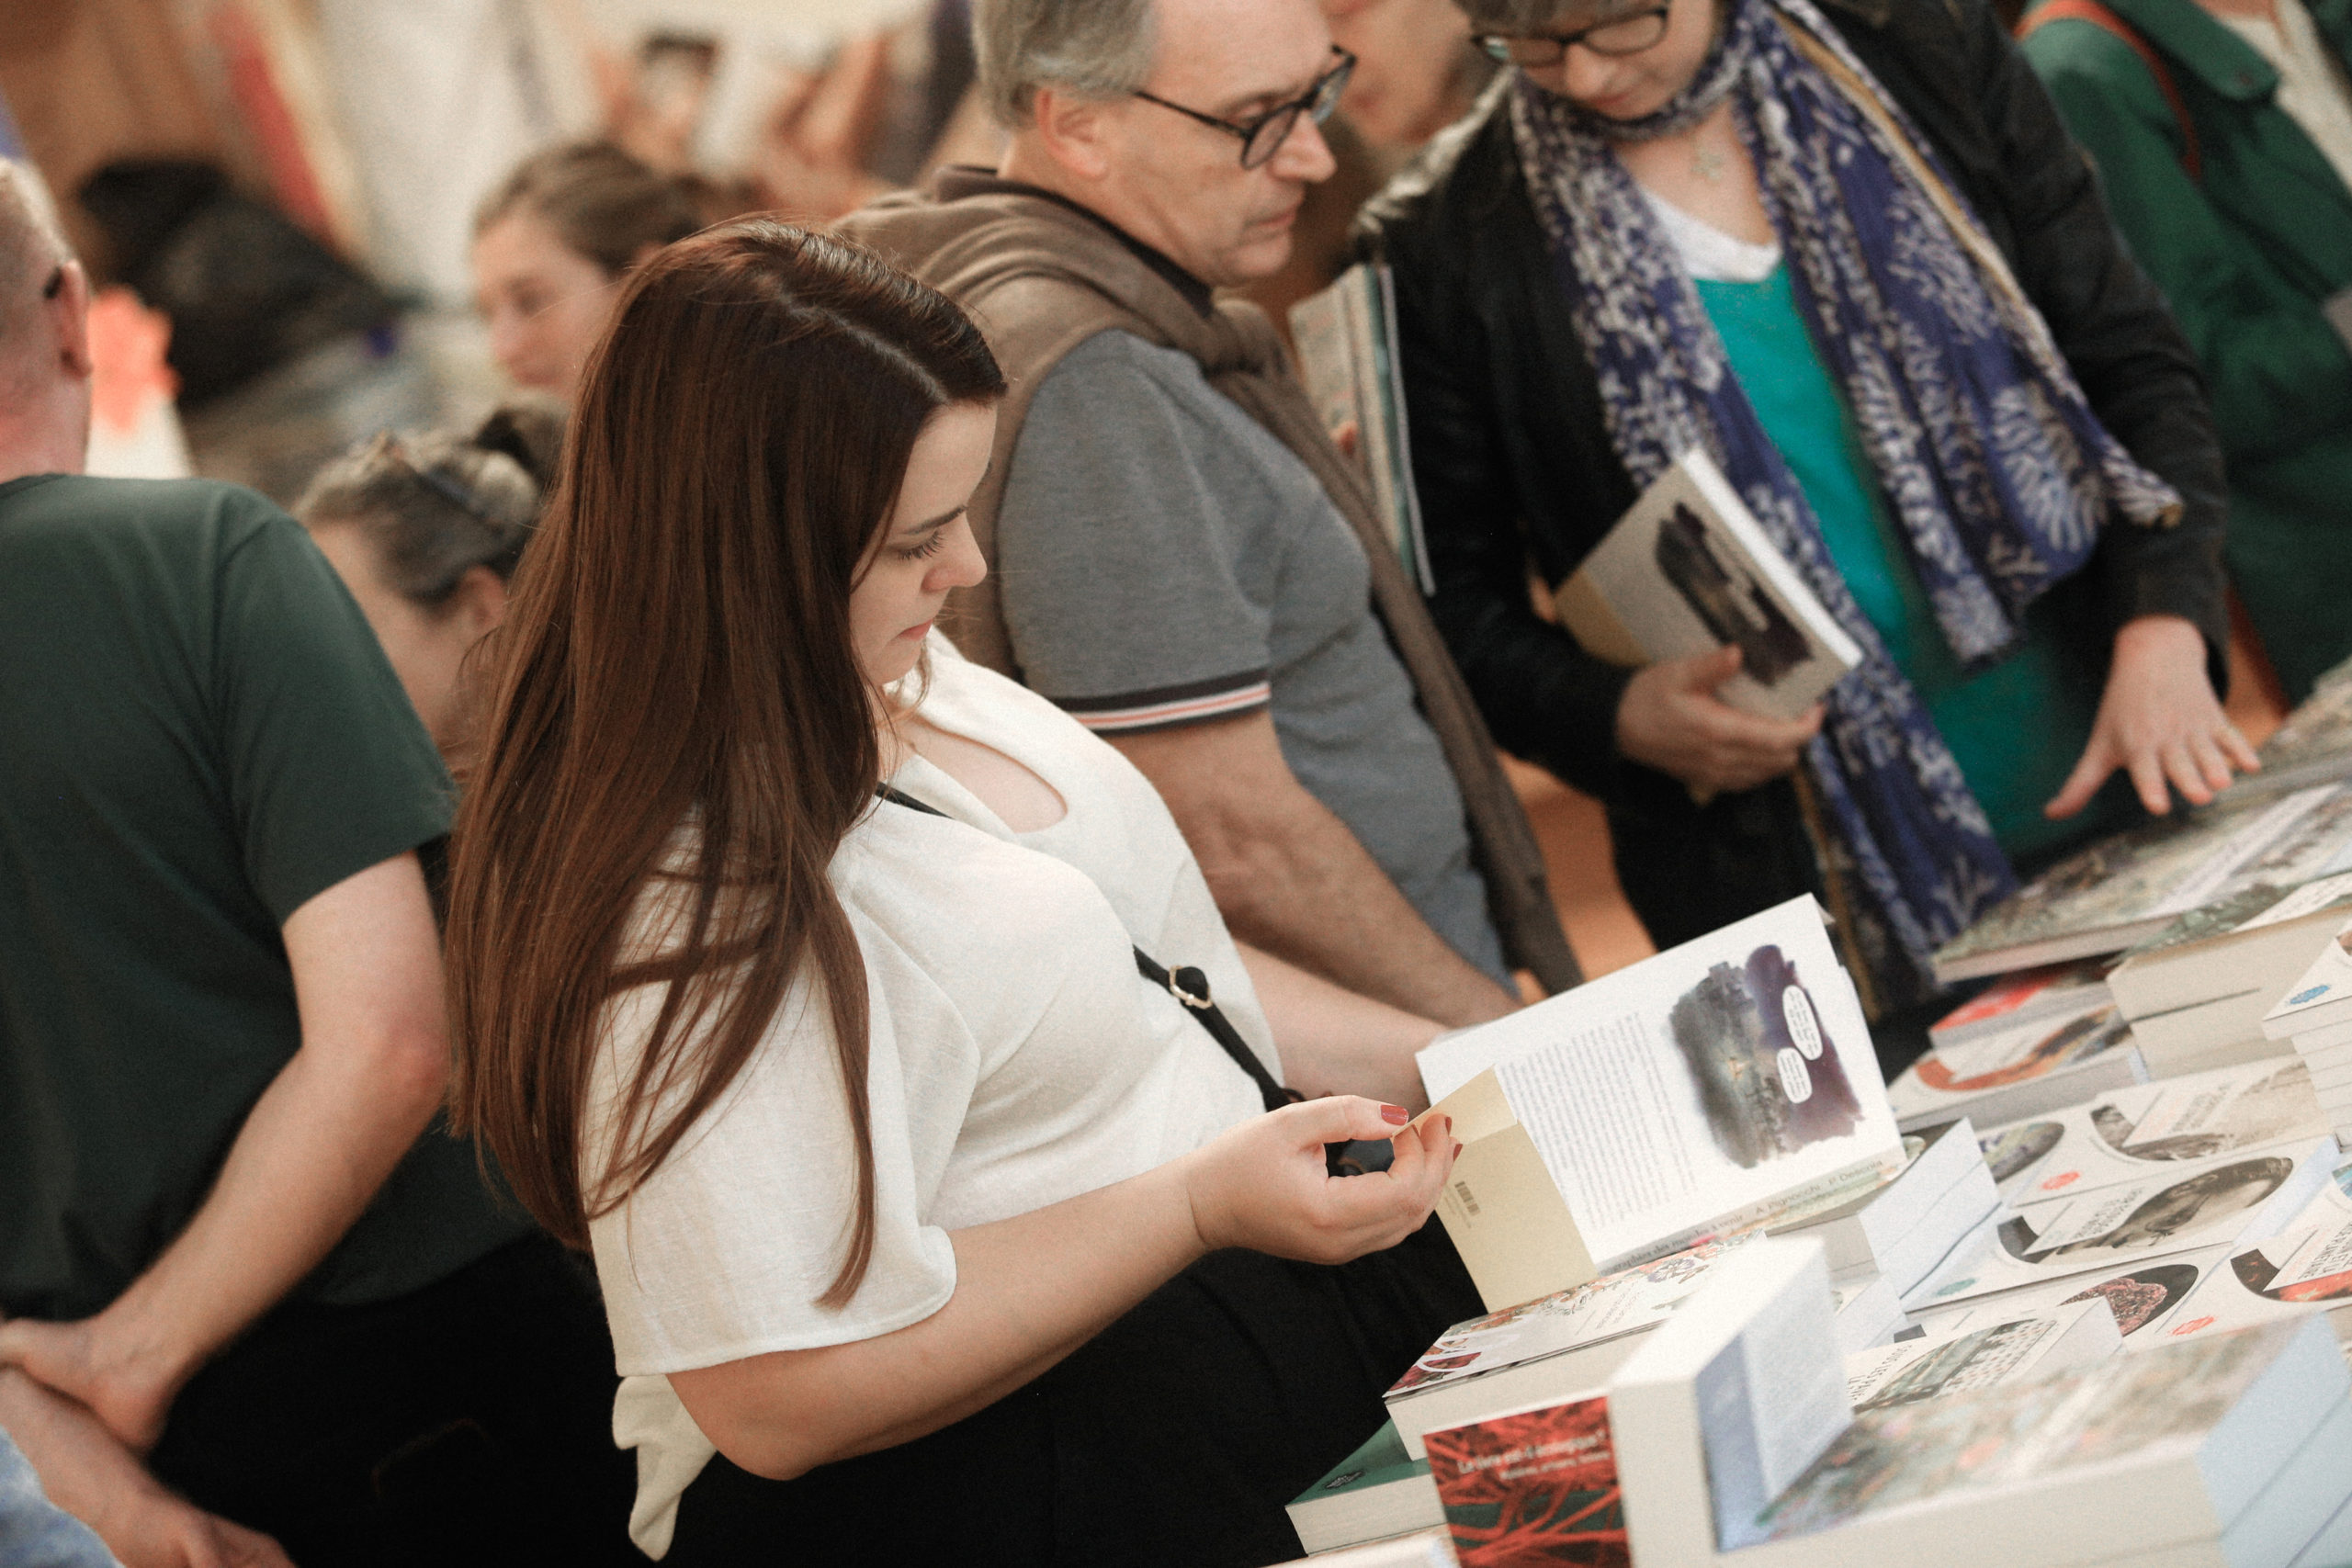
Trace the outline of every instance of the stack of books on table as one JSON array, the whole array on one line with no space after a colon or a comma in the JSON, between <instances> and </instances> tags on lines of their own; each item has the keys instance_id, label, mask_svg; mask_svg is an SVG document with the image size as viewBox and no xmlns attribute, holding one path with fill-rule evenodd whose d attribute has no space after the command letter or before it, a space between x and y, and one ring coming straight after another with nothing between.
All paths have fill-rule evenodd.
<instances>
[{"instance_id":1,"label":"stack of books on table","mask_svg":"<svg viewBox=\"0 0 2352 1568\"><path fill-rule=\"evenodd\" d=\"M2306 965L2352 900L2352 783L2319 784L2154 820L2078 852L1997 906L1935 955L1936 976L1947 985L2069 961L2107 961L2106 987L2150 1076L2159 1077L2276 1053L2279 1048L2265 1036L2262 1016L2279 989Z\"/></svg>"},{"instance_id":2,"label":"stack of books on table","mask_svg":"<svg viewBox=\"0 0 2352 1568\"><path fill-rule=\"evenodd\" d=\"M2340 1138L2352 1143L2352 922L2331 931L2308 966L2265 1017L2261 1024L2268 1038L2290 1043L2308 1071L2320 1109Z\"/></svg>"},{"instance_id":3,"label":"stack of books on table","mask_svg":"<svg viewBox=\"0 0 2352 1568\"><path fill-rule=\"evenodd\" d=\"M1767 1235L1807 1237L1833 1280L1827 1350L1835 1358L1883 1348L1904 1325L1900 1297L1999 1212L1996 1187L1965 1118L1907 1137L1894 1125L1865 1021L1816 904L1804 897L1498 1021L1438 1042L1420 1057L1434 1114L1450 1115L1463 1151L1438 1212L1490 1312L1449 1329L1386 1395L1391 1425L1294 1504L1294 1519L1309 1547L1340 1547L1427 1518L1432 1495L1428 1438L1530 1403L1548 1406L1600 1385L1727 1259L1764 1245Z\"/></svg>"},{"instance_id":4,"label":"stack of books on table","mask_svg":"<svg viewBox=\"0 0 2352 1568\"><path fill-rule=\"evenodd\" d=\"M1610 1380L1587 1391L1430 1431L1427 1483L1463 1568L1540 1563L1777 1568L2080 1568L2123 1563L2254 1568L2336 1568L2332 1552L2352 1531L2352 1377L2327 1326L2307 1316L2207 1336L2143 1355L2120 1356L2091 1309L1926 1347L1900 1368L1859 1367L1835 1351L1831 1281L1817 1243L1777 1239L1734 1252ZM1398 1564L1433 1562L1430 1538L1420 1533L1393 1544Z\"/></svg>"},{"instance_id":5,"label":"stack of books on table","mask_svg":"<svg viewBox=\"0 0 2352 1568\"><path fill-rule=\"evenodd\" d=\"M1805 1355L1826 1303L1800 1259L1754 1265L1702 1292L1623 1369L1608 1391L1633 1561L1781 1568L1900 1563L1905 1568L2059 1568L2119 1563L2290 1568L2352 1498L2352 1377L2326 1325L2307 1317L2173 1345L2145 1355L2096 1357L1935 1397L1853 1410L1820 1353Z\"/></svg>"},{"instance_id":6,"label":"stack of books on table","mask_svg":"<svg viewBox=\"0 0 2352 1568\"><path fill-rule=\"evenodd\" d=\"M2036 1116L2114 1088L2146 1082L2150 1075L2128 1021L2118 1011L2095 965L2087 987L2068 987L2064 1010L2041 1010L2034 1016L1951 1040L1932 1030L1930 1050L1904 1069L1887 1089L1901 1128L1910 1132L1964 1115L1981 1125L1996 1125ZM1984 994L1996 998L2012 988L2005 985Z\"/></svg>"}]
</instances>

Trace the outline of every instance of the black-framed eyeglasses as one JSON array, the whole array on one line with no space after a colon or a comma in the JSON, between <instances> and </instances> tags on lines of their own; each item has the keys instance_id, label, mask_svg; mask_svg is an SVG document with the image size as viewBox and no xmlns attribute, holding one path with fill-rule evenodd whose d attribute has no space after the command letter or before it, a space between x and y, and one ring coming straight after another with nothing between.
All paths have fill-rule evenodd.
<instances>
[{"instance_id":1,"label":"black-framed eyeglasses","mask_svg":"<svg viewBox=\"0 0 2352 1568\"><path fill-rule=\"evenodd\" d=\"M1571 45L1580 45L1596 54L1610 57L1628 56L1648 51L1663 39L1668 28L1669 6L1661 5L1569 32L1479 35L1472 41L1498 63L1541 68L1559 63Z\"/></svg>"},{"instance_id":2,"label":"black-framed eyeglasses","mask_svg":"<svg viewBox=\"0 0 2352 1568\"><path fill-rule=\"evenodd\" d=\"M1298 97L1248 120L1237 121L1216 117L1137 89L1133 96L1240 138L1242 144L1240 162L1243 169L1254 169L1267 164L1286 141L1303 114L1318 125L1326 121L1336 107L1357 62L1355 55L1335 45L1331 50L1338 62Z\"/></svg>"}]
</instances>

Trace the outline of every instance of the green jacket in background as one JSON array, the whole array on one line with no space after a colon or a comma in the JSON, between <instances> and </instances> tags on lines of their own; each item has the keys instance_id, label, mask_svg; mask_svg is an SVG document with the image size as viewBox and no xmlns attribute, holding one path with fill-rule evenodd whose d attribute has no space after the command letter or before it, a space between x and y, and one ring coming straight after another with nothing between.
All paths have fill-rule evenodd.
<instances>
[{"instance_id":1,"label":"green jacket in background","mask_svg":"<svg viewBox=\"0 0 2352 1568\"><path fill-rule=\"evenodd\" d=\"M2103 0L2164 59L2192 121L2202 158L2201 179L2186 172L2180 121L2147 67L2128 43L2088 21L2058 18L2034 31L2022 47L2100 173L2110 213L2143 267L2165 292L2205 369L2228 466L2232 509L2227 557L2237 587L2291 700L2301 700L2318 673L2352 653L2352 352L2322 313L2325 301L2352 286L2352 190L2275 99L2278 72L2241 38L2190 0ZM2352 0L2306 0L2320 36L2352 73Z\"/></svg>"}]
</instances>

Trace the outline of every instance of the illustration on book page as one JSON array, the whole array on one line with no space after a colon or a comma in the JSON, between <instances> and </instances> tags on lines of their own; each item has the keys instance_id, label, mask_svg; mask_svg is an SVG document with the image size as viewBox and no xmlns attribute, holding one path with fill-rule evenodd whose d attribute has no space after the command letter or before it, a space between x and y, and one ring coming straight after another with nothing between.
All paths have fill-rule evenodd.
<instances>
[{"instance_id":1,"label":"illustration on book page","mask_svg":"<svg viewBox=\"0 0 2352 1568\"><path fill-rule=\"evenodd\" d=\"M1670 1032L1698 1091L1706 1124L1721 1154L1745 1169L1796 1152L1811 1144L1852 1134L1862 1112L1834 1042L1826 1041L1819 1011L1792 964L1776 944L1753 949L1743 967L1719 962L1673 1005Z\"/></svg>"}]
</instances>

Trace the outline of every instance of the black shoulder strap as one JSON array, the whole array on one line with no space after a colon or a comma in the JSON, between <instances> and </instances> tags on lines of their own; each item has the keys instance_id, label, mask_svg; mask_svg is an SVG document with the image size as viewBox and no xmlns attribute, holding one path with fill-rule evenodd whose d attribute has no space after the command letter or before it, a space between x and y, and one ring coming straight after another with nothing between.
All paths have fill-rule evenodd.
<instances>
[{"instance_id":1,"label":"black shoulder strap","mask_svg":"<svg viewBox=\"0 0 2352 1568\"><path fill-rule=\"evenodd\" d=\"M1304 1098L1280 1085L1213 999L1207 976L1198 968L1187 966L1171 972L1130 943L1137 972L1149 983L1163 987L1191 1013L1258 1088L1265 1109L1271 1111ZM947 814L886 784L877 786L876 795L885 801L929 815L944 817Z\"/></svg>"}]
</instances>

